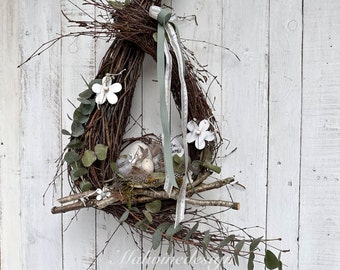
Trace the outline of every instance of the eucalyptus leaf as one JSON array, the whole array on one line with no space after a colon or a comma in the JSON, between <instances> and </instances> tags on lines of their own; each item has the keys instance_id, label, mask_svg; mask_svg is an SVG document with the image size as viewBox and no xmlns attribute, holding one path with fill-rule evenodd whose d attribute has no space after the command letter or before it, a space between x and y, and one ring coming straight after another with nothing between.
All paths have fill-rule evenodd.
<instances>
[{"instance_id":1,"label":"eucalyptus leaf","mask_svg":"<svg viewBox=\"0 0 340 270\"><path fill-rule=\"evenodd\" d=\"M190 230L187 234L184 239L186 241L188 241L193 234L197 231L199 224L199 222L197 222Z\"/></svg>"},{"instance_id":2,"label":"eucalyptus leaf","mask_svg":"<svg viewBox=\"0 0 340 270\"><path fill-rule=\"evenodd\" d=\"M82 114L81 110L78 107L74 112L73 117L74 121L78 122L79 123L83 124L87 122L89 118L89 115L86 115Z\"/></svg>"},{"instance_id":3,"label":"eucalyptus leaf","mask_svg":"<svg viewBox=\"0 0 340 270\"><path fill-rule=\"evenodd\" d=\"M108 0L109 5L115 9L123 9L124 5L125 4L119 1L114 1Z\"/></svg>"},{"instance_id":4,"label":"eucalyptus leaf","mask_svg":"<svg viewBox=\"0 0 340 270\"><path fill-rule=\"evenodd\" d=\"M80 104L79 107L78 107L83 115L90 115L93 110L95 107L95 103L94 99L90 99L87 101L90 101L90 104Z\"/></svg>"},{"instance_id":5,"label":"eucalyptus leaf","mask_svg":"<svg viewBox=\"0 0 340 270\"><path fill-rule=\"evenodd\" d=\"M264 261L265 265L268 269L274 269L278 268L280 264L279 261L275 255L275 254L270 251L271 250L266 250Z\"/></svg>"},{"instance_id":6,"label":"eucalyptus leaf","mask_svg":"<svg viewBox=\"0 0 340 270\"><path fill-rule=\"evenodd\" d=\"M169 228L172 223L168 222L163 222L165 223L160 223L162 224L158 225L157 230L159 230L163 233L164 232Z\"/></svg>"},{"instance_id":7,"label":"eucalyptus leaf","mask_svg":"<svg viewBox=\"0 0 340 270\"><path fill-rule=\"evenodd\" d=\"M146 210L144 210L142 211L145 217L150 224L151 224L153 220L152 216L150 212Z\"/></svg>"},{"instance_id":8,"label":"eucalyptus leaf","mask_svg":"<svg viewBox=\"0 0 340 270\"><path fill-rule=\"evenodd\" d=\"M93 86L95 84L102 84L102 79L95 79L91 81L88 85L88 86L91 90Z\"/></svg>"},{"instance_id":9,"label":"eucalyptus leaf","mask_svg":"<svg viewBox=\"0 0 340 270\"><path fill-rule=\"evenodd\" d=\"M188 265L190 263L191 255L191 251L190 246L187 242L187 247L186 251L187 261Z\"/></svg>"},{"instance_id":10,"label":"eucalyptus leaf","mask_svg":"<svg viewBox=\"0 0 340 270\"><path fill-rule=\"evenodd\" d=\"M171 224L168 228L166 232L166 236L169 237L171 237L184 228L183 227L183 226L179 224L175 227L177 228L174 228L174 224Z\"/></svg>"},{"instance_id":11,"label":"eucalyptus leaf","mask_svg":"<svg viewBox=\"0 0 340 270\"><path fill-rule=\"evenodd\" d=\"M248 259L247 270L253 270L254 268L254 260L255 256L254 252L250 252Z\"/></svg>"},{"instance_id":12,"label":"eucalyptus leaf","mask_svg":"<svg viewBox=\"0 0 340 270\"><path fill-rule=\"evenodd\" d=\"M118 167L117 163L113 162L110 164L110 166L111 168L114 173L117 173L118 171Z\"/></svg>"},{"instance_id":13,"label":"eucalyptus leaf","mask_svg":"<svg viewBox=\"0 0 340 270\"><path fill-rule=\"evenodd\" d=\"M74 177L78 177L78 178L87 174L88 172L89 171L85 168L81 167L79 168L77 168L73 170L73 173Z\"/></svg>"},{"instance_id":14,"label":"eucalyptus leaf","mask_svg":"<svg viewBox=\"0 0 340 270\"><path fill-rule=\"evenodd\" d=\"M162 232L160 230L156 229L156 230L152 236L152 248L155 250L160 246L162 238Z\"/></svg>"},{"instance_id":15,"label":"eucalyptus leaf","mask_svg":"<svg viewBox=\"0 0 340 270\"><path fill-rule=\"evenodd\" d=\"M81 181L80 184L80 188L82 192L85 192L92 189L93 188L92 184L88 181Z\"/></svg>"},{"instance_id":16,"label":"eucalyptus leaf","mask_svg":"<svg viewBox=\"0 0 340 270\"><path fill-rule=\"evenodd\" d=\"M158 213L161 209L162 204L161 200L155 200L155 201L145 204L145 208L151 213Z\"/></svg>"},{"instance_id":17,"label":"eucalyptus leaf","mask_svg":"<svg viewBox=\"0 0 340 270\"><path fill-rule=\"evenodd\" d=\"M130 213L130 210L127 209L122 215L119 220L119 222L124 222L128 217Z\"/></svg>"},{"instance_id":18,"label":"eucalyptus leaf","mask_svg":"<svg viewBox=\"0 0 340 270\"><path fill-rule=\"evenodd\" d=\"M240 252L241 251L243 246L245 242L245 240L241 240L235 245L234 252L234 256L235 262L238 266L239 264L238 256Z\"/></svg>"},{"instance_id":19,"label":"eucalyptus leaf","mask_svg":"<svg viewBox=\"0 0 340 270\"><path fill-rule=\"evenodd\" d=\"M138 207L132 207L131 206L130 211L132 211L136 213L140 213L140 211Z\"/></svg>"},{"instance_id":20,"label":"eucalyptus leaf","mask_svg":"<svg viewBox=\"0 0 340 270\"><path fill-rule=\"evenodd\" d=\"M61 130L63 131L61 131L63 135L65 135L69 136L72 134L70 132L64 129Z\"/></svg>"},{"instance_id":21,"label":"eucalyptus leaf","mask_svg":"<svg viewBox=\"0 0 340 270\"><path fill-rule=\"evenodd\" d=\"M169 241L169 245L167 250L167 254L170 256L172 252L173 248L173 242L171 241Z\"/></svg>"},{"instance_id":22,"label":"eucalyptus leaf","mask_svg":"<svg viewBox=\"0 0 340 270\"><path fill-rule=\"evenodd\" d=\"M145 223L148 221L144 219L145 220L142 220L138 221L135 225L136 228L141 230L144 231L148 228L147 227Z\"/></svg>"},{"instance_id":23,"label":"eucalyptus leaf","mask_svg":"<svg viewBox=\"0 0 340 270\"><path fill-rule=\"evenodd\" d=\"M79 179L79 175L78 177L74 176L74 173L76 169L74 169L70 171L70 177L72 181L77 181L75 180Z\"/></svg>"},{"instance_id":24,"label":"eucalyptus leaf","mask_svg":"<svg viewBox=\"0 0 340 270\"><path fill-rule=\"evenodd\" d=\"M260 238L257 238L253 240L252 241L249 247L250 251L254 251L257 247L261 241L263 237L258 237Z\"/></svg>"},{"instance_id":25,"label":"eucalyptus leaf","mask_svg":"<svg viewBox=\"0 0 340 270\"><path fill-rule=\"evenodd\" d=\"M83 164L85 167L89 167L95 162L97 158L94 151L90 150L86 150L83 155L81 159Z\"/></svg>"},{"instance_id":26,"label":"eucalyptus leaf","mask_svg":"<svg viewBox=\"0 0 340 270\"><path fill-rule=\"evenodd\" d=\"M206 147L203 152L204 154L205 160L211 162L212 160L212 154L211 150L207 147Z\"/></svg>"},{"instance_id":27,"label":"eucalyptus leaf","mask_svg":"<svg viewBox=\"0 0 340 270\"><path fill-rule=\"evenodd\" d=\"M89 89L88 89L84 91L79 94L79 97L86 99L89 99L93 94L93 92Z\"/></svg>"},{"instance_id":28,"label":"eucalyptus leaf","mask_svg":"<svg viewBox=\"0 0 340 270\"><path fill-rule=\"evenodd\" d=\"M227 244L235 239L235 235L230 235L224 239L220 242L219 247L223 247L227 245Z\"/></svg>"},{"instance_id":29,"label":"eucalyptus leaf","mask_svg":"<svg viewBox=\"0 0 340 270\"><path fill-rule=\"evenodd\" d=\"M77 100L83 104L91 104L91 101L88 100L82 97L78 97Z\"/></svg>"},{"instance_id":30,"label":"eucalyptus leaf","mask_svg":"<svg viewBox=\"0 0 340 270\"><path fill-rule=\"evenodd\" d=\"M180 164L184 163L184 155L182 156L180 156L176 154L173 156L173 161L178 164Z\"/></svg>"},{"instance_id":31,"label":"eucalyptus leaf","mask_svg":"<svg viewBox=\"0 0 340 270\"><path fill-rule=\"evenodd\" d=\"M71 126L72 134L73 137L77 137L81 136L84 132L84 128L82 124L76 121L74 121Z\"/></svg>"},{"instance_id":32,"label":"eucalyptus leaf","mask_svg":"<svg viewBox=\"0 0 340 270\"><path fill-rule=\"evenodd\" d=\"M210 240L210 231L208 230L204 232L204 235L202 243L203 250L203 254L206 259L207 259L206 252L206 250L209 244Z\"/></svg>"},{"instance_id":33,"label":"eucalyptus leaf","mask_svg":"<svg viewBox=\"0 0 340 270\"><path fill-rule=\"evenodd\" d=\"M69 143L68 143L66 147L69 148L73 149L77 149L82 147L82 142L77 138L72 139Z\"/></svg>"},{"instance_id":34,"label":"eucalyptus leaf","mask_svg":"<svg viewBox=\"0 0 340 270\"><path fill-rule=\"evenodd\" d=\"M70 164L80 160L80 155L77 153L73 151L69 151L65 153L64 158L65 161Z\"/></svg>"},{"instance_id":35,"label":"eucalyptus leaf","mask_svg":"<svg viewBox=\"0 0 340 270\"><path fill-rule=\"evenodd\" d=\"M97 144L94 149L94 151L99 161L100 159L101 161L106 159L107 157L108 146L106 146L102 144Z\"/></svg>"}]
</instances>

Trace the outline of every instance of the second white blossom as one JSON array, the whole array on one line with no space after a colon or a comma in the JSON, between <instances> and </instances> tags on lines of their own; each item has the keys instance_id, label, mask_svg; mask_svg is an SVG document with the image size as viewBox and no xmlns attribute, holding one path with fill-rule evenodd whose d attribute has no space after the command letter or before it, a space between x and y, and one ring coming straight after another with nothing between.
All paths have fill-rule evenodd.
<instances>
[{"instance_id":1,"label":"second white blossom","mask_svg":"<svg viewBox=\"0 0 340 270\"><path fill-rule=\"evenodd\" d=\"M206 141L212 141L216 138L214 132L209 131L210 124L208 120L204 119L200 121L199 125L194 121L192 120L188 122L187 127L190 132L186 134L188 135L186 137L188 143L196 142L195 143L195 147L200 150L204 149L206 144L205 140Z\"/></svg>"}]
</instances>

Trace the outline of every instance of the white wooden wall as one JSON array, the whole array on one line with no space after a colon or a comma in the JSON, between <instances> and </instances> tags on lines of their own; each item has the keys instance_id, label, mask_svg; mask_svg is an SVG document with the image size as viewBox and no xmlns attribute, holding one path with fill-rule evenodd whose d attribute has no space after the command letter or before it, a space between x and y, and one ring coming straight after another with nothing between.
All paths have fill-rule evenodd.
<instances>
[{"instance_id":1,"label":"white wooden wall","mask_svg":"<svg viewBox=\"0 0 340 270\"><path fill-rule=\"evenodd\" d=\"M223 136L232 142L225 154L235 147L239 148L234 154L219 161L223 168L222 177L233 175L246 186L246 190L232 189L234 199L241 202L241 210L221 217L242 227L257 225L263 228L251 231L255 234L284 239L276 246L292 250L282 258L291 270L340 270L340 26L340 1L336 0L173 0L166 2L174 7L178 15L196 15L199 27L192 21L179 23L183 38L202 40L229 47L241 58L240 63L226 50L200 42L186 42L202 63L217 76L223 85L223 92L215 84L209 96L216 98L215 113L220 122ZM53 216L50 209L55 200L49 192L44 206L42 196L55 171L55 161L66 141L60 134L61 129L70 125L66 115L72 108L67 99L75 101L77 94L85 88L80 75L91 81L108 44L87 38L63 40L38 58L34 59L20 69L15 67L33 52L39 45L61 33L67 33L69 29L60 12L62 8L69 16L78 18L83 16L68 0L0 0L0 92L0 216L1 270L87 269L117 226L112 217L93 210L82 210L68 228L73 213ZM158 104L157 95L150 95L150 91L156 89L154 63L146 57L143 75L136 90L132 114L137 117L142 113L141 123L150 131L158 132L160 128L152 124L158 111L150 111L150 104ZM121 228L96 263L88 269L146 269L146 265L120 263L125 252L136 250L130 233ZM57 182L57 198L68 192L67 180ZM214 197L226 196L224 191L213 193ZM132 257L141 258L141 252L137 249ZM156 269L170 269L170 265L162 265ZM141 130L133 129L130 134L139 134ZM190 267L182 265L173 269L185 269ZM86 7L89 13L94 14L96 10ZM145 252L149 249L148 243L143 243ZM255 269L263 269L263 265L257 265ZM206 269L204 265L194 269ZM246 269L243 262L241 269Z\"/></svg>"}]
</instances>

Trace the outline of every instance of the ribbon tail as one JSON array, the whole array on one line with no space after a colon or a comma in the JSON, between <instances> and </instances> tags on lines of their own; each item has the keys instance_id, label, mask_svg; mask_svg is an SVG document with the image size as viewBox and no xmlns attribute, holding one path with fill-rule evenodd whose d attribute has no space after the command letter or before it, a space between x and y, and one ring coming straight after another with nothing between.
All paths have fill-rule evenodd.
<instances>
[{"instance_id":1,"label":"ribbon tail","mask_svg":"<svg viewBox=\"0 0 340 270\"><path fill-rule=\"evenodd\" d=\"M174 174L172 157L171 148L170 131L169 126L169 122L167 106L165 90L166 86L165 79L165 70L164 72L165 64L165 56L164 52L165 34L165 30L159 23L158 25L157 48L157 72L158 82L160 93L160 108L161 118L163 133L163 138L164 158L165 164L166 180L164 188L168 194L170 194L174 186L178 188L175 178Z\"/></svg>"},{"instance_id":2,"label":"ribbon tail","mask_svg":"<svg viewBox=\"0 0 340 270\"><path fill-rule=\"evenodd\" d=\"M188 106L188 100L187 89L185 79L185 67L184 58L182 52L178 35L178 32L173 24L169 23L164 27L168 35L170 43L176 56L178 67L180 83L181 83L181 110L182 130L184 153L185 171L182 184L177 201L176 209L175 226L177 226L184 218L185 207L186 191L188 177L187 173L188 169L188 149L186 140L187 130Z\"/></svg>"}]
</instances>

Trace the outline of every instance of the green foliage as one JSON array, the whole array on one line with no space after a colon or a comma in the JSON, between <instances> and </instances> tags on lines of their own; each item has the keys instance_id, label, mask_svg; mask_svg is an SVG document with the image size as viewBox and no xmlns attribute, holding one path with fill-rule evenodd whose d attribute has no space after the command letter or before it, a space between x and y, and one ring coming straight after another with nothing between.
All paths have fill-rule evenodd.
<instances>
[{"instance_id":1,"label":"green foliage","mask_svg":"<svg viewBox=\"0 0 340 270\"><path fill-rule=\"evenodd\" d=\"M185 236L184 240L187 241L190 239L193 234L197 231L199 224L199 222L197 222L190 230L186 236Z\"/></svg>"},{"instance_id":2,"label":"green foliage","mask_svg":"<svg viewBox=\"0 0 340 270\"><path fill-rule=\"evenodd\" d=\"M138 221L135 225L136 228L142 230L142 231L146 231L147 230L147 226L148 222L145 218L144 220Z\"/></svg>"},{"instance_id":3,"label":"green foliage","mask_svg":"<svg viewBox=\"0 0 340 270\"><path fill-rule=\"evenodd\" d=\"M83 115L80 109L78 108L74 111L73 118L74 121L79 123L82 124L86 123L88 121L89 117L88 115Z\"/></svg>"},{"instance_id":4,"label":"green foliage","mask_svg":"<svg viewBox=\"0 0 340 270\"><path fill-rule=\"evenodd\" d=\"M174 241L169 241L169 245L167 250L167 254L170 256L172 252L174 243L172 242Z\"/></svg>"},{"instance_id":5,"label":"green foliage","mask_svg":"<svg viewBox=\"0 0 340 270\"><path fill-rule=\"evenodd\" d=\"M83 104L91 104L91 101L83 97L78 97L77 100Z\"/></svg>"},{"instance_id":6,"label":"green foliage","mask_svg":"<svg viewBox=\"0 0 340 270\"><path fill-rule=\"evenodd\" d=\"M72 134L70 132L64 129L61 130L63 131L61 131L63 135L65 135L69 136Z\"/></svg>"},{"instance_id":7,"label":"green foliage","mask_svg":"<svg viewBox=\"0 0 340 270\"><path fill-rule=\"evenodd\" d=\"M239 265L238 254L239 256L240 251L241 251L243 246L245 242L245 240L243 240L239 241L235 246L234 251L234 259L236 264Z\"/></svg>"},{"instance_id":8,"label":"green foliage","mask_svg":"<svg viewBox=\"0 0 340 270\"><path fill-rule=\"evenodd\" d=\"M145 208L151 213L157 213L161 210L162 204L161 200L157 200L153 201L149 203L145 204Z\"/></svg>"},{"instance_id":9,"label":"green foliage","mask_svg":"<svg viewBox=\"0 0 340 270\"><path fill-rule=\"evenodd\" d=\"M214 172L219 174L221 172L221 168L213 164L212 163L212 158L213 160L212 153L209 149L210 148L205 148L203 152L203 158L204 160L202 166Z\"/></svg>"},{"instance_id":10,"label":"green foliage","mask_svg":"<svg viewBox=\"0 0 340 270\"><path fill-rule=\"evenodd\" d=\"M92 189L93 187L91 183L87 181L81 181L80 184L80 188L82 192L85 192Z\"/></svg>"},{"instance_id":11,"label":"green foliage","mask_svg":"<svg viewBox=\"0 0 340 270\"><path fill-rule=\"evenodd\" d=\"M204 235L202 243L203 253L204 256L207 260L206 251L210 241L210 231L208 230L204 232Z\"/></svg>"},{"instance_id":12,"label":"green foliage","mask_svg":"<svg viewBox=\"0 0 340 270\"><path fill-rule=\"evenodd\" d=\"M64 160L68 163L71 164L80 160L80 155L75 152L71 150L71 151L66 152L64 156Z\"/></svg>"},{"instance_id":13,"label":"green foliage","mask_svg":"<svg viewBox=\"0 0 340 270\"><path fill-rule=\"evenodd\" d=\"M157 226L157 227L153 235L152 236L152 247L155 251L160 245L163 237L164 232L168 230L168 229L172 224L172 228L173 226L174 225L169 222L164 222ZM172 247L172 243L170 241L169 243L168 254L171 254Z\"/></svg>"},{"instance_id":14,"label":"green foliage","mask_svg":"<svg viewBox=\"0 0 340 270\"><path fill-rule=\"evenodd\" d=\"M234 235L229 235L229 236L225 238L225 239L220 242L219 247L221 248L225 246L235 239L236 236Z\"/></svg>"},{"instance_id":15,"label":"green foliage","mask_svg":"<svg viewBox=\"0 0 340 270\"><path fill-rule=\"evenodd\" d=\"M79 96L80 98L89 99L91 98L93 94L92 90L88 89L84 91L79 94Z\"/></svg>"},{"instance_id":16,"label":"green foliage","mask_svg":"<svg viewBox=\"0 0 340 270\"><path fill-rule=\"evenodd\" d=\"M128 208L122 215L119 220L119 222L124 222L128 217L130 213L130 211Z\"/></svg>"},{"instance_id":17,"label":"green foliage","mask_svg":"<svg viewBox=\"0 0 340 270\"><path fill-rule=\"evenodd\" d=\"M83 115L90 115L95 107L95 103L94 99L89 99L90 103L91 104L85 104L81 103L79 107L78 107L80 111Z\"/></svg>"},{"instance_id":18,"label":"green foliage","mask_svg":"<svg viewBox=\"0 0 340 270\"><path fill-rule=\"evenodd\" d=\"M270 270L275 269L280 267L280 262L274 253L273 254L270 250L266 250L266 251L264 259L265 266ZM281 266L282 268L282 263Z\"/></svg>"},{"instance_id":19,"label":"green foliage","mask_svg":"<svg viewBox=\"0 0 340 270\"><path fill-rule=\"evenodd\" d=\"M85 168L82 167L74 169L72 171L74 177L78 178L83 176L87 174L88 174L88 170Z\"/></svg>"},{"instance_id":20,"label":"green foliage","mask_svg":"<svg viewBox=\"0 0 340 270\"><path fill-rule=\"evenodd\" d=\"M254 251L262 240L263 237L259 237L259 238L254 239L251 243L249 247L249 249L251 252Z\"/></svg>"},{"instance_id":21,"label":"green foliage","mask_svg":"<svg viewBox=\"0 0 340 270\"><path fill-rule=\"evenodd\" d=\"M153 220L152 216L150 212L146 210L142 210L143 213L148 222L151 224Z\"/></svg>"},{"instance_id":22,"label":"green foliage","mask_svg":"<svg viewBox=\"0 0 340 270\"><path fill-rule=\"evenodd\" d=\"M125 3L119 2L121 1L116 1L108 0L109 5L115 9L120 9L124 8Z\"/></svg>"},{"instance_id":23,"label":"green foliage","mask_svg":"<svg viewBox=\"0 0 340 270\"><path fill-rule=\"evenodd\" d=\"M152 236L152 247L155 251L160 245L162 240L162 234L163 232L159 229L157 228L153 235Z\"/></svg>"},{"instance_id":24,"label":"green foliage","mask_svg":"<svg viewBox=\"0 0 340 270\"><path fill-rule=\"evenodd\" d=\"M98 160L102 161L106 159L107 158L108 146L101 144L97 144L94 149L94 151L98 159Z\"/></svg>"},{"instance_id":25,"label":"green foliage","mask_svg":"<svg viewBox=\"0 0 340 270\"><path fill-rule=\"evenodd\" d=\"M82 124L76 121L74 121L71 126L71 128L72 134L70 134L74 137L80 137L84 132L84 128Z\"/></svg>"},{"instance_id":26,"label":"green foliage","mask_svg":"<svg viewBox=\"0 0 340 270\"><path fill-rule=\"evenodd\" d=\"M183 229L183 226L179 224L175 227L177 228L174 228L174 224L172 224L167 228L166 233L167 238L171 238L173 236L178 232Z\"/></svg>"},{"instance_id":27,"label":"green foliage","mask_svg":"<svg viewBox=\"0 0 340 270\"><path fill-rule=\"evenodd\" d=\"M97 158L94 151L90 150L86 150L83 155L81 159L83 164L85 167L89 167L95 162Z\"/></svg>"},{"instance_id":28,"label":"green foliage","mask_svg":"<svg viewBox=\"0 0 340 270\"><path fill-rule=\"evenodd\" d=\"M255 256L254 252L250 252L248 259L247 269L249 270L253 270L254 268L254 260Z\"/></svg>"},{"instance_id":29,"label":"green foliage","mask_svg":"<svg viewBox=\"0 0 340 270\"><path fill-rule=\"evenodd\" d=\"M82 147L82 142L78 139L80 138L75 138L73 139L72 139L66 147L72 149L78 149Z\"/></svg>"}]
</instances>

